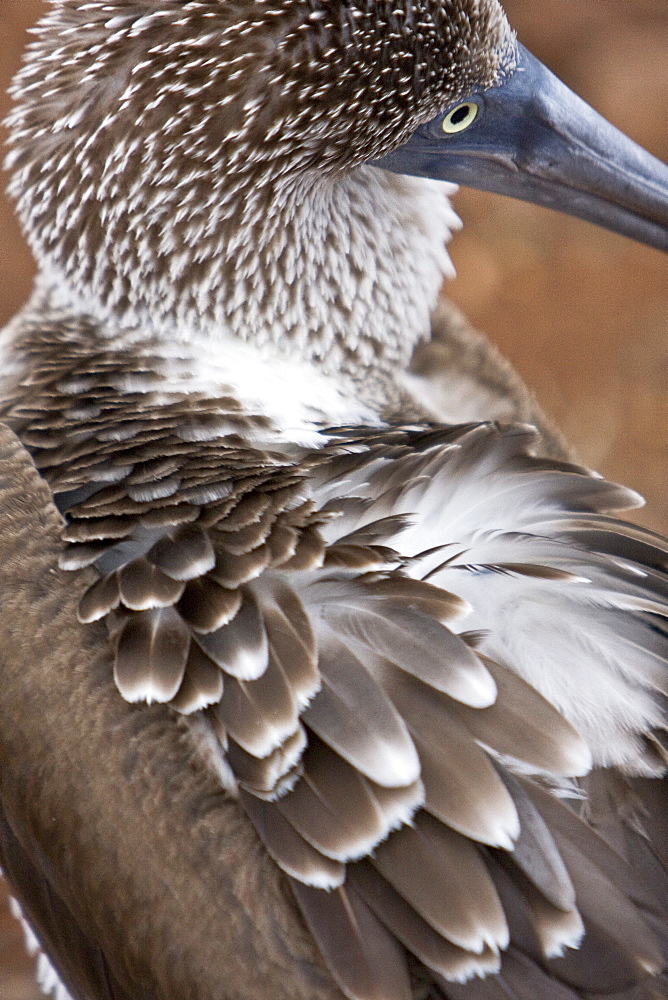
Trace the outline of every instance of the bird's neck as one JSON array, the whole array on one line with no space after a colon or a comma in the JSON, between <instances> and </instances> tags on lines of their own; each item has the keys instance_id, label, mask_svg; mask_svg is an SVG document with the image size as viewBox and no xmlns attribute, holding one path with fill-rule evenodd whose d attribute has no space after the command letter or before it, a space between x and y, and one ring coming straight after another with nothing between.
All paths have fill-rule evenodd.
<instances>
[{"instance_id":1,"label":"bird's neck","mask_svg":"<svg viewBox=\"0 0 668 1000\"><path fill-rule=\"evenodd\" d=\"M102 334L127 342L145 339L189 344L204 357L220 355L221 346L241 342L269 364L275 359L313 367L320 375L354 383L354 391L383 396L387 379L405 368L417 343L429 336L429 319L444 276L452 268L444 245L458 221L448 202L449 186L394 175L368 167L335 179L317 180L271 197L260 187L246 190L236 203L226 201L224 190L191 213L178 210L179 193L160 192L155 228L148 204L142 207L144 218L135 217L130 207L106 228L100 226L94 266L76 266L76 261L41 260L54 305L94 317ZM382 399L367 400L376 410L382 406Z\"/></svg>"}]
</instances>

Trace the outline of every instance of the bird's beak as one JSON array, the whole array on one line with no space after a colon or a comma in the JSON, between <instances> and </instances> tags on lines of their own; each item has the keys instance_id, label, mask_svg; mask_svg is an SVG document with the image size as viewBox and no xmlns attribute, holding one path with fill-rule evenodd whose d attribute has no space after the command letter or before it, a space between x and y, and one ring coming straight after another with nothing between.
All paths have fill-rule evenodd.
<instances>
[{"instance_id":1,"label":"bird's beak","mask_svg":"<svg viewBox=\"0 0 668 1000\"><path fill-rule=\"evenodd\" d=\"M408 141L373 164L393 172L445 180L534 202L585 219L662 250L668 250L668 168L616 129L568 88L521 45L517 68L504 82L488 90L475 92L450 106L430 122L418 128Z\"/></svg>"}]
</instances>

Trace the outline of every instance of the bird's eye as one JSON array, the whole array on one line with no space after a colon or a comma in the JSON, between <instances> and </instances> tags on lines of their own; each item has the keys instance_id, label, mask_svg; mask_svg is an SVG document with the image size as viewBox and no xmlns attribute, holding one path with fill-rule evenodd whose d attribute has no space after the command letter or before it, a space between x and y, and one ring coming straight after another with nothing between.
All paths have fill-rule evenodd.
<instances>
[{"instance_id":1,"label":"bird's eye","mask_svg":"<svg viewBox=\"0 0 668 1000\"><path fill-rule=\"evenodd\" d=\"M453 108L444 118L442 122L442 127L443 131L449 134L458 133L468 128L475 120L479 111L479 105L472 101L466 101Z\"/></svg>"}]
</instances>

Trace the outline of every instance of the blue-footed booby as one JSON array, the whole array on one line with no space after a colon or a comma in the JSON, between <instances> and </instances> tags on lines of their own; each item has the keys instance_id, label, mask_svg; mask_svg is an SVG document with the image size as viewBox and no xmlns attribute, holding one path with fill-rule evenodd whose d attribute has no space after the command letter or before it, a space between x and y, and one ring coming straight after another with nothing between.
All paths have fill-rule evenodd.
<instances>
[{"instance_id":1,"label":"blue-footed booby","mask_svg":"<svg viewBox=\"0 0 668 1000\"><path fill-rule=\"evenodd\" d=\"M10 153L11 192L40 269L33 295L0 338L0 861L37 954L43 990L60 1000L661 1000L668 987L668 796L668 542L614 515L641 502L636 494L570 462L519 380L476 341L479 368L454 369L445 394L410 359L432 334L471 343L436 304L450 265L444 243L459 224L448 199L459 182L546 203L664 250L668 244L668 170L598 117L519 44L497 0L51 0L14 84Z\"/></svg>"}]
</instances>

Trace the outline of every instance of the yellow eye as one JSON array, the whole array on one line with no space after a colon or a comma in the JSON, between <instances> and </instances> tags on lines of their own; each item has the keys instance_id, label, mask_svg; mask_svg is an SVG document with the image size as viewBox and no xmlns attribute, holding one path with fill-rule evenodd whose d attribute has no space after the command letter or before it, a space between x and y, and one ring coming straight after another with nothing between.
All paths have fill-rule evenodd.
<instances>
[{"instance_id":1,"label":"yellow eye","mask_svg":"<svg viewBox=\"0 0 668 1000\"><path fill-rule=\"evenodd\" d=\"M479 105L472 101L467 101L453 108L445 117L442 122L443 131L449 134L458 133L468 128L475 120L478 114L479 109Z\"/></svg>"}]
</instances>

